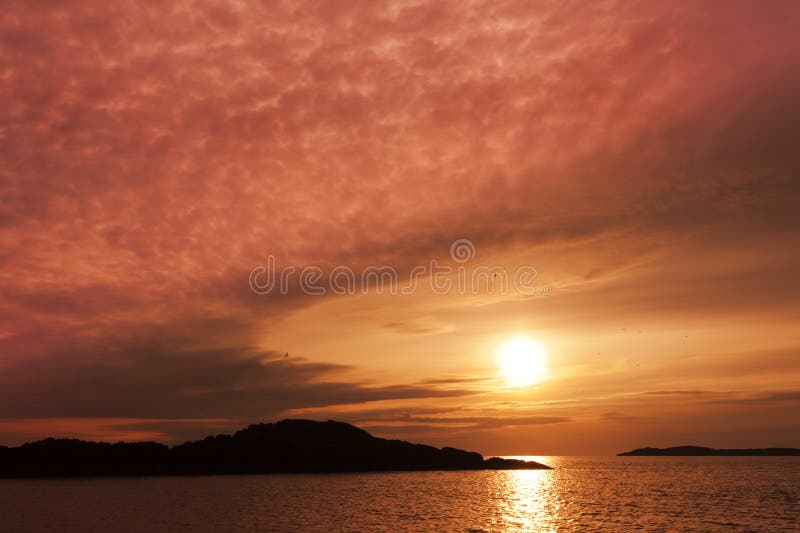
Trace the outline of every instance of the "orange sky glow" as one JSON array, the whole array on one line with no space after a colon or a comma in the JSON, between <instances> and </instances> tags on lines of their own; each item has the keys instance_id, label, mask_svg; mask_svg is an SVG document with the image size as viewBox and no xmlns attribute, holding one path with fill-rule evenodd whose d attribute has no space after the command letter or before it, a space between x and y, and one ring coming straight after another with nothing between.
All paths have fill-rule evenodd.
<instances>
[{"instance_id":1,"label":"orange sky glow","mask_svg":"<svg viewBox=\"0 0 800 533\"><path fill-rule=\"evenodd\" d=\"M9 446L48 436L176 442L287 417L344 420L381 436L505 455L607 454L642 446L693 444L721 447L800 446L800 155L799 2L593 2L463 1L421 2L85 2L61 5L11 1L0 13L0 442ZM352 294L337 294L325 283L332 269L389 266L402 281L432 261L452 271L444 277L458 287L458 270L535 268L534 291L436 291L426 271L411 294L391 294L358 281ZM523 337L546 349L546 372L511 387L497 360L501 345ZM297 268L285 291L256 294L248 280L270 255L279 268ZM324 295L307 294L296 274L309 265L320 267ZM459 238L473 246L466 262L450 253Z\"/></svg>"}]
</instances>

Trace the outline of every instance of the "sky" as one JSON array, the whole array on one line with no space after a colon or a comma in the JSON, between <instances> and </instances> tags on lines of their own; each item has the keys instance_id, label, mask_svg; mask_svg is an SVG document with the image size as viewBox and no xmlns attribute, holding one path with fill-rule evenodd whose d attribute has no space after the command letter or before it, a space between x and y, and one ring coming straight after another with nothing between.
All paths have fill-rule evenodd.
<instances>
[{"instance_id":1,"label":"sky","mask_svg":"<svg viewBox=\"0 0 800 533\"><path fill-rule=\"evenodd\" d=\"M775 1L581 2L476 1L318 2L10 2L0 13L0 443L11 446L48 436L175 443L286 417L346 420L381 436L502 455L612 454L636 447L693 444L721 447L800 446L800 181L800 39L800 3ZM504 378L497 351L514 338L526 338L546 351L546 368L531 385L515 386ZM335 292L330 272L361 273L374 266L392 268L403 288L416 272L417 286L395 294L356 274L352 290ZM527 285L503 291L470 277L478 268L495 268L488 281L528 271ZM285 286L264 290L270 259L278 271L295 267ZM450 290L433 285L433 264L445 271Z\"/></svg>"}]
</instances>

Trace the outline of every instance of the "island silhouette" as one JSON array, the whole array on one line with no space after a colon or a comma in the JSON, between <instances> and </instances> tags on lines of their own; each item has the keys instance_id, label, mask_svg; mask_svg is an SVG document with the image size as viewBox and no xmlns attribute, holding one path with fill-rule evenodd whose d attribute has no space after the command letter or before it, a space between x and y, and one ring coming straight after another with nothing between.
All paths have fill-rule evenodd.
<instances>
[{"instance_id":1,"label":"island silhouette","mask_svg":"<svg viewBox=\"0 0 800 533\"><path fill-rule=\"evenodd\" d=\"M635 449L627 452L619 453L618 456L800 456L800 449L794 448L768 448L746 449L717 449L699 446L684 445L680 446L665 448L656 448L648 447Z\"/></svg>"},{"instance_id":2,"label":"island silhouette","mask_svg":"<svg viewBox=\"0 0 800 533\"><path fill-rule=\"evenodd\" d=\"M49 438L12 448L0 446L0 478L31 477L88 477L296 473L321 473L383 471L551 469L537 462L493 457L485 460L481 454L448 447L440 448L398 440L378 438L364 430L344 422L288 419L273 423L254 424L231 435L218 435L170 447L156 442L90 442L77 439Z\"/></svg>"}]
</instances>

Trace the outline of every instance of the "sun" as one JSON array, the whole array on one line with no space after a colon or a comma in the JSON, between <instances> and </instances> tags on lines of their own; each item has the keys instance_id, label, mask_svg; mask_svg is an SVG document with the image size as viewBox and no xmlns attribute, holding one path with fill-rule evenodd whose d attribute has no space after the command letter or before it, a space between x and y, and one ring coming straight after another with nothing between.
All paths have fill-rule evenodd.
<instances>
[{"instance_id":1,"label":"sun","mask_svg":"<svg viewBox=\"0 0 800 533\"><path fill-rule=\"evenodd\" d=\"M531 385L541 382L546 378L547 370L547 347L541 342L525 336L518 336L504 342L497 350L497 361L501 374L506 380L509 387L522 387Z\"/></svg>"}]
</instances>

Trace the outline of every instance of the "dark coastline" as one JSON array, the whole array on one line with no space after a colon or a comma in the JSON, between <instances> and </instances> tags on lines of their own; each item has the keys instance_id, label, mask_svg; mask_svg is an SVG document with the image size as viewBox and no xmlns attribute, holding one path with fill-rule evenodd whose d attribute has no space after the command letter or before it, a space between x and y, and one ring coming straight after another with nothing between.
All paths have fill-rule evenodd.
<instances>
[{"instance_id":1,"label":"dark coastline","mask_svg":"<svg viewBox=\"0 0 800 533\"><path fill-rule=\"evenodd\" d=\"M646 456L650 457L655 456L800 456L800 449L794 448L767 448L745 449L719 449L697 446L676 446L678 447L660 448L640 448L618 454L618 456Z\"/></svg>"},{"instance_id":2,"label":"dark coastline","mask_svg":"<svg viewBox=\"0 0 800 533\"><path fill-rule=\"evenodd\" d=\"M480 454L448 447L440 448L403 441L378 438L352 425L336 421L284 420L276 423L252 425L231 435L217 435L171 447L154 442L111 443L89 442L76 439L46 439L13 448L0 446L0 478L89 477L158 476L290 473L332 473L382 471L547 469L551 467L531 461L497 458L484 459Z\"/></svg>"}]
</instances>

